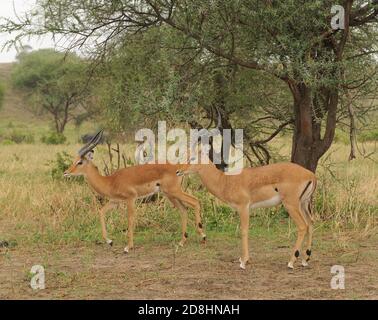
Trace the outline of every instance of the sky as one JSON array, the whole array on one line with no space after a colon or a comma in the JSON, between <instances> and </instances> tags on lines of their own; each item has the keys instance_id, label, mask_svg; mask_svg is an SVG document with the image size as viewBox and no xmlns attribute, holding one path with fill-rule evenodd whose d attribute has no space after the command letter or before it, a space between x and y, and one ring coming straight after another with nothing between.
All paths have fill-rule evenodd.
<instances>
[{"instance_id":1,"label":"sky","mask_svg":"<svg viewBox=\"0 0 378 320\"><path fill-rule=\"evenodd\" d=\"M14 12L14 8L18 15L22 16L22 13L26 12L35 5L36 0L0 0L0 18L8 18L15 19L16 17ZM16 60L15 59L17 52L15 48L11 48L8 52L5 48L3 52L1 50L4 44L7 40L12 38L12 35L8 35L0 34L0 63L12 62ZM23 40L23 45L30 45L34 50L42 48L54 48L54 43L49 35L41 38L36 38L38 37Z\"/></svg>"}]
</instances>

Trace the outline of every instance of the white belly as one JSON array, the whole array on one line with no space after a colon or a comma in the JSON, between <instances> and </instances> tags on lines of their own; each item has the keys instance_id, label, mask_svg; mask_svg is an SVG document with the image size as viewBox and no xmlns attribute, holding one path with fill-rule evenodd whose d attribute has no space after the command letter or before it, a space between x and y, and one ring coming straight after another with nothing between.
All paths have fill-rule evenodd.
<instances>
[{"instance_id":1,"label":"white belly","mask_svg":"<svg viewBox=\"0 0 378 320\"><path fill-rule=\"evenodd\" d=\"M269 199L251 204L250 203L250 208L254 209L255 208L259 208L270 207L275 206L281 203L281 198L277 193L277 195Z\"/></svg>"}]
</instances>

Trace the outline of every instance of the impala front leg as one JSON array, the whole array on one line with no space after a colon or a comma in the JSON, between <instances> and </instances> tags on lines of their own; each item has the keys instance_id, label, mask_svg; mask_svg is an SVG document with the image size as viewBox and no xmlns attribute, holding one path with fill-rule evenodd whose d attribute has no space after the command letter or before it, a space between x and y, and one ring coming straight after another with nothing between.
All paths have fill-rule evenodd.
<instances>
[{"instance_id":1,"label":"impala front leg","mask_svg":"<svg viewBox=\"0 0 378 320\"><path fill-rule=\"evenodd\" d=\"M182 238L179 244L180 246L184 246L185 243L188 237L187 229L187 225L188 215L186 210L184 209L185 210L180 210L181 212L181 216L182 234Z\"/></svg>"},{"instance_id":2,"label":"impala front leg","mask_svg":"<svg viewBox=\"0 0 378 320\"><path fill-rule=\"evenodd\" d=\"M182 193L182 201L188 205L186 206L188 206L194 209L195 219L195 221L197 232L200 236L202 241L202 243L206 243L206 235L203 230L203 226L201 216L201 207L197 199L194 197L188 194L184 193Z\"/></svg>"},{"instance_id":3,"label":"impala front leg","mask_svg":"<svg viewBox=\"0 0 378 320\"><path fill-rule=\"evenodd\" d=\"M105 205L105 206L101 208L100 213L100 219L102 231L102 235L107 244L109 244L111 247L113 243L114 242L110 239L108 239L107 234L105 217L106 213L113 208L117 207L117 204L113 202L110 202Z\"/></svg>"},{"instance_id":4,"label":"impala front leg","mask_svg":"<svg viewBox=\"0 0 378 320\"><path fill-rule=\"evenodd\" d=\"M245 207L244 207L239 210L240 214L240 224L242 243L242 255L240 259L239 260L240 264L240 268L245 269L246 265L249 259L249 248L248 243L249 223L249 211L247 206Z\"/></svg>"},{"instance_id":5,"label":"impala front leg","mask_svg":"<svg viewBox=\"0 0 378 320\"><path fill-rule=\"evenodd\" d=\"M133 237L135 222L135 200L133 199L127 201L127 211L128 221L128 243L124 250L125 254L129 252L129 250L133 249L134 245L133 241Z\"/></svg>"}]
</instances>

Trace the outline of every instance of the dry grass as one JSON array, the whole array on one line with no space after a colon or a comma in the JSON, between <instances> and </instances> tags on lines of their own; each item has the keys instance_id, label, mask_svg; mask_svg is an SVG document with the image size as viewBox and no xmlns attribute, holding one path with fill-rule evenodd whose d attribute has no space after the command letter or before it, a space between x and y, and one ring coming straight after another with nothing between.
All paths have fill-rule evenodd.
<instances>
[{"instance_id":1,"label":"dry grass","mask_svg":"<svg viewBox=\"0 0 378 320\"><path fill-rule=\"evenodd\" d=\"M188 247L176 254L176 244L180 236L179 213L162 197L154 204L139 204L136 237L137 252L129 259L121 258L122 246L125 242L123 229L125 229L124 208L119 212L112 212L108 217L108 232L116 242L111 254L104 245L97 245L101 239L97 210L99 206L85 182L52 179L50 161L54 160L57 152L65 151L74 155L79 145L50 146L36 144L0 146L0 239L6 239L10 244L9 250L0 249L0 269L12 275L10 282L6 279L0 279L6 285L0 291L0 297L9 298L218 298L375 298L377 275L374 270L377 260L375 240L378 222L378 168L375 161L359 159L347 162L348 147L337 144L333 147L327 159L319 168L318 176L320 181L315 203L317 218L314 249L314 267L303 273L299 270L293 275L283 271L295 236L295 229L282 208L253 210L250 230L252 265L247 274L240 274L234 260L239 253L239 238L238 217L228 206L220 205L202 188L195 177L186 180L186 187L199 198L202 204L206 231L209 237L209 244L206 249L199 245L195 233L192 214ZM31 266L36 263L45 265L49 273L49 286L47 290L37 294L28 289L27 273ZM329 267L334 264L342 264L348 266L350 291L336 292L329 289ZM99 147L95 161L100 167L107 157L105 147ZM119 289L125 286L132 289L126 292ZM206 291L201 289L200 283L206 283ZM366 147L373 150L375 144L371 143ZM251 286L245 291L246 280ZM129 145L127 153L132 152Z\"/></svg>"},{"instance_id":2,"label":"dry grass","mask_svg":"<svg viewBox=\"0 0 378 320\"><path fill-rule=\"evenodd\" d=\"M96 211L99 205L94 199L91 192L85 183L63 180L52 180L50 161L55 159L57 152L65 151L74 155L78 145L56 146L34 145L11 145L0 147L0 213L0 220L14 226L7 229L26 241L37 241L42 237L65 241L84 239L94 240L98 235ZM348 147L336 144L318 171L319 185L315 203L318 224L339 232L350 231L357 231L361 234L370 234L377 227L378 200L378 165L371 160L359 159L347 162ZM204 208L205 219L215 231L228 231L237 229L238 218L226 206L216 206L214 199L201 189L195 178L190 178L189 188L200 197ZM169 232L176 232L178 225L177 213L172 211L163 198L157 205L141 205L139 212L139 225L141 229L165 228ZM276 217L283 210L273 209L256 210L253 214L265 227L274 225ZM110 217L110 228L120 231L116 227L123 222L120 215L114 214ZM99 151L96 155L96 162L101 167L106 157L105 147L98 147ZM373 148L373 143L367 147Z\"/></svg>"},{"instance_id":3,"label":"dry grass","mask_svg":"<svg viewBox=\"0 0 378 320\"><path fill-rule=\"evenodd\" d=\"M192 214L188 246L176 252L176 244L180 237L179 215L163 197L151 205L139 204L136 235L137 250L127 258L121 254L125 238L125 209L108 215L108 232L116 242L112 251L102 243L97 211L100 206L85 183L62 179L54 180L51 175L51 161L56 160L56 153L65 151L73 156L79 146L74 144L80 135L93 130L93 125L87 124L80 130L71 126L67 127L69 145L47 146L39 143L40 137L51 129L49 123L27 111L25 100L17 93L7 90L3 108L0 112L0 133L15 129L24 132L33 132L37 143L29 145L0 145L0 241L7 240L10 248L0 248L0 298L158 298L237 299L292 298L377 299L377 278L378 176L377 153L372 154L373 160L359 158L351 162L347 161L349 150L343 143L336 143L322 160L317 173L320 182L315 201L317 219L312 263L309 269L289 272L284 268L295 237L295 229L284 210L279 208L253 210L250 233L252 263L244 273L239 270L236 260L240 251L238 217L229 207L220 204L201 187L196 178L186 179L186 187L201 200L205 225L209 240L206 247L200 246L194 230ZM35 264L43 264L47 273L47 289L37 292L31 291L28 280L30 268ZM336 263L346 266L346 291L334 291L329 288L330 275L329 268ZM276 138L275 144L278 154L289 155L290 141ZM10 65L0 64L0 80L5 80L9 86ZM106 158L106 147L98 147L95 162L101 167ZM368 154L378 147L373 141L365 145ZM132 156L132 147L128 145L126 153Z\"/></svg>"}]
</instances>

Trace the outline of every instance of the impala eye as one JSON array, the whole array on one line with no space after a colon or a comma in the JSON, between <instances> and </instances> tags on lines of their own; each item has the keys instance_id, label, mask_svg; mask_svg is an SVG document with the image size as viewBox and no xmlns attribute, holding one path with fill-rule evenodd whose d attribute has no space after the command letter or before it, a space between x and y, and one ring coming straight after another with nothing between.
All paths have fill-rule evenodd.
<instances>
[{"instance_id":1,"label":"impala eye","mask_svg":"<svg viewBox=\"0 0 378 320\"><path fill-rule=\"evenodd\" d=\"M77 165L82 165L83 163L83 161L81 160L77 162Z\"/></svg>"}]
</instances>

